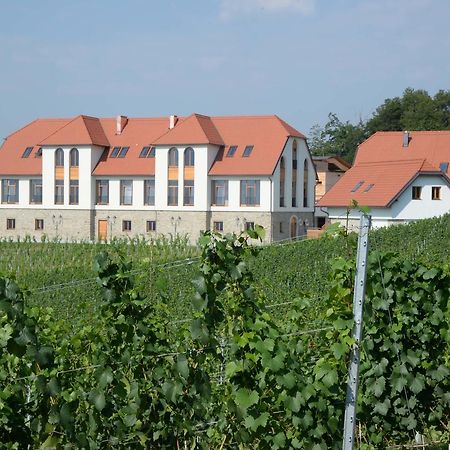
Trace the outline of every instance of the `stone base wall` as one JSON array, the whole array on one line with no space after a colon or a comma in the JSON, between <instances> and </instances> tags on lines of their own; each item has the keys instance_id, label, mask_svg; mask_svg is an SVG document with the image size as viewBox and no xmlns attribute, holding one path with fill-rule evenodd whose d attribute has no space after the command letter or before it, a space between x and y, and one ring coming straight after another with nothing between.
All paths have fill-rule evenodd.
<instances>
[{"instance_id":1,"label":"stone base wall","mask_svg":"<svg viewBox=\"0 0 450 450\"><path fill-rule=\"evenodd\" d=\"M314 216L312 212L300 212L296 213L288 212L278 212L273 214L272 220L273 224L273 230L272 241L278 241L292 238L291 233L291 220L295 217L297 224L295 236L301 237L305 237L307 228L314 225Z\"/></svg>"},{"instance_id":2,"label":"stone base wall","mask_svg":"<svg viewBox=\"0 0 450 450\"><path fill-rule=\"evenodd\" d=\"M2 208L0 211L0 237L16 239L28 236L37 240L42 240L45 236L51 239L58 238L65 240L88 240L92 239L92 220L93 212L90 210L58 210L36 209L7 209ZM7 219L15 219L15 229L7 229ZM43 230L36 230L36 220L43 220Z\"/></svg>"}]
</instances>

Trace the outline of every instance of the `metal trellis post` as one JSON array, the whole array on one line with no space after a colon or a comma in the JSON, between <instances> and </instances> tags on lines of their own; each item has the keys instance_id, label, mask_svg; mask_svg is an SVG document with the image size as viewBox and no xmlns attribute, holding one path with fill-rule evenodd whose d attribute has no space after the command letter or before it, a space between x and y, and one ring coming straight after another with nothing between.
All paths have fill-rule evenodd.
<instances>
[{"instance_id":1,"label":"metal trellis post","mask_svg":"<svg viewBox=\"0 0 450 450\"><path fill-rule=\"evenodd\" d=\"M344 422L343 450L353 450L355 442L356 409L357 401L360 354L360 345L362 337L363 313L363 307L366 283L367 264L369 241L368 236L371 224L371 215L363 214L360 220L360 227L358 241L356 271L353 304L354 326L352 335L355 339L355 343L352 349L349 367L349 376L347 386L345 415Z\"/></svg>"}]
</instances>

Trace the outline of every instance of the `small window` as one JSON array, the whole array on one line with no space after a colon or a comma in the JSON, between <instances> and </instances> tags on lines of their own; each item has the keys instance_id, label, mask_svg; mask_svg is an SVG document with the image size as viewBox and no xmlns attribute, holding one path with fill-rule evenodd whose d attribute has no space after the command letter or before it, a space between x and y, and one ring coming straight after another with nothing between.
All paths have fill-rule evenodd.
<instances>
[{"instance_id":1,"label":"small window","mask_svg":"<svg viewBox=\"0 0 450 450\"><path fill-rule=\"evenodd\" d=\"M9 230L14 230L16 225L15 223L15 219L7 218L6 221L6 229Z\"/></svg>"},{"instance_id":2,"label":"small window","mask_svg":"<svg viewBox=\"0 0 450 450\"><path fill-rule=\"evenodd\" d=\"M156 149L155 147L151 147L147 157L149 158L153 158L155 157L155 153Z\"/></svg>"},{"instance_id":3,"label":"small window","mask_svg":"<svg viewBox=\"0 0 450 450\"><path fill-rule=\"evenodd\" d=\"M368 192L373 188L374 184L369 184L364 191L364 192Z\"/></svg>"},{"instance_id":4,"label":"small window","mask_svg":"<svg viewBox=\"0 0 450 450\"><path fill-rule=\"evenodd\" d=\"M33 147L27 147L24 151L22 155L22 158L28 158L30 155L32 151Z\"/></svg>"},{"instance_id":5,"label":"small window","mask_svg":"<svg viewBox=\"0 0 450 450\"><path fill-rule=\"evenodd\" d=\"M131 231L131 220L123 220L122 223L122 231Z\"/></svg>"},{"instance_id":6,"label":"small window","mask_svg":"<svg viewBox=\"0 0 450 450\"><path fill-rule=\"evenodd\" d=\"M35 157L38 158L42 157L42 147L39 147L35 154Z\"/></svg>"},{"instance_id":7,"label":"small window","mask_svg":"<svg viewBox=\"0 0 450 450\"><path fill-rule=\"evenodd\" d=\"M44 220L42 219L35 219L35 230L44 230Z\"/></svg>"},{"instance_id":8,"label":"small window","mask_svg":"<svg viewBox=\"0 0 450 450\"><path fill-rule=\"evenodd\" d=\"M254 228L254 222L245 222L245 229L246 231L251 230L255 229Z\"/></svg>"},{"instance_id":9,"label":"small window","mask_svg":"<svg viewBox=\"0 0 450 450\"><path fill-rule=\"evenodd\" d=\"M148 232L152 232L156 231L156 221L154 220L150 220L146 222L146 231Z\"/></svg>"},{"instance_id":10,"label":"small window","mask_svg":"<svg viewBox=\"0 0 450 450\"><path fill-rule=\"evenodd\" d=\"M72 148L69 155L70 165L70 167L79 167L79 152L77 148Z\"/></svg>"},{"instance_id":11,"label":"small window","mask_svg":"<svg viewBox=\"0 0 450 450\"><path fill-rule=\"evenodd\" d=\"M150 150L150 147L146 146L144 147L143 148L140 153L139 158L146 158Z\"/></svg>"},{"instance_id":12,"label":"small window","mask_svg":"<svg viewBox=\"0 0 450 450\"><path fill-rule=\"evenodd\" d=\"M237 149L237 146L236 146L232 145L234 146L230 146L226 154L226 157L233 157Z\"/></svg>"},{"instance_id":13,"label":"small window","mask_svg":"<svg viewBox=\"0 0 450 450\"><path fill-rule=\"evenodd\" d=\"M412 199L418 200L421 199L422 186L413 186L412 189Z\"/></svg>"},{"instance_id":14,"label":"small window","mask_svg":"<svg viewBox=\"0 0 450 450\"><path fill-rule=\"evenodd\" d=\"M432 189L432 200L440 200L441 198L441 187L439 186L433 186Z\"/></svg>"},{"instance_id":15,"label":"small window","mask_svg":"<svg viewBox=\"0 0 450 450\"><path fill-rule=\"evenodd\" d=\"M359 181L354 187L351 191L351 192L355 192L363 185L364 181Z\"/></svg>"},{"instance_id":16,"label":"small window","mask_svg":"<svg viewBox=\"0 0 450 450\"><path fill-rule=\"evenodd\" d=\"M120 204L123 205L132 205L133 201L133 181L131 180L120 180Z\"/></svg>"},{"instance_id":17,"label":"small window","mask_svg":"<svg viewBox=\"0 0 450 450\"><path fill-rule=\"evenodd\" d=\"M279 232L280 234L284 233L283 224L283 222L279 222Z\"/></svg>"},{"instance_id":18,"label":"small window","mask_svg":"<svg viewBox=\"0 0 450 450\"><path fill-rule=\"evenodd\" d=\"M111 152L110 157L112 158L116 158L118 155L121 149L121 147L114 147L112 151Z\"/></svg>"},{"instance_id":19,"label":"small window","mask_svg":"<svg viewBox=\"0 0 450 450\"><path fill-rule=\"evenodd\" d=\"M214 231L221 232L223 232L223 221L214 221L213 223L213 227Z\"/></svg>"},{"instance_id":20,"label":"small window","mask_svg":"<svg viewBox=\"0 0 450 450\"><path fill-rule=\"evenodd\" d=\"M449 163L447 162L441 162L439 166L440 167L440 171L446 173L448 169Z\"/></svg>"},{"instance_id":21,"label":"small window","mask_svg":"<svg viewBox=\"0 0 450 450\"><path fill-rule=\"evenodd\" d=\"M243 157L249 157L251 154L253 149L253 145L247 145L244 150L242 156Z\"/></svg>"},{"instance_id":22,"label":"small window","mask_svg":"<svg viewBox=\"0 0 450 450\"><path fill-rule=\"evenodd\" d=\"M117 157L120 158L124 158L126 155L129 149L129 147L122 147L120 150L120 151Z\"/></svg>"},{"instance_id":23,"label":"small window","mask_svg":"<svg viewBox=\"0 0 450 450\"><path fill-rule=\"evenodd\" d=\"M64 153L61 147L55 150L55 166L58 167L63 167L64 165Z\"/></svg>"}]
</instances>

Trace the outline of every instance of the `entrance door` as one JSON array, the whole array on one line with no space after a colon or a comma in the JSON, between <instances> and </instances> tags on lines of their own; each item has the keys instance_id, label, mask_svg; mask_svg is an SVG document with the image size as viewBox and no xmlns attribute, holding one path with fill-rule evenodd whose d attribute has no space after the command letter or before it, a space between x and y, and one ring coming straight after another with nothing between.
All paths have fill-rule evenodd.
<instances>
[{"instance_id":1,"label":"entrance door","mask_svg":"<svg viewBox=\"0 0 450 450\"><path fill-rule=\"evenodd\" d=\"M290 224L290 235L291 239L293 239L297 237L297 219L294 215L291 219Z\"/></svg>"},{"instance_id":2,"label":"entrance door","mask_svg":"<svg viewBox=\"0 0 450 450\"><path fill-rule=\"evenodd\" d=\"M98 239L101 241L106 241L107 239L107 220L98 220Z\"/></svg>"}]
</instances>

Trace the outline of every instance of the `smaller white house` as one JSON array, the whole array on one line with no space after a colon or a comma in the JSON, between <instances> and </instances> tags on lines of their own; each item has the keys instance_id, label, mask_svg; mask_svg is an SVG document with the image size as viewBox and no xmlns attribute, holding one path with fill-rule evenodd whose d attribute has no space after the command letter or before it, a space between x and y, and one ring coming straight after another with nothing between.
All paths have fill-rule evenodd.
<instances>
[{"instance_id":1,"label":"smaller white house","mask_svg":"<svg viewBox=\"0 0 450 450\"><path fill-rule=\"evenodd\" d=\"M327 207L331 223L339 222L351 228L358 225L361 212L356 208L349 207L355 201L362 206L368 206L371 211L373 228L443 215L450 211L450 180L448 176L450 157L450 131L416 131L414 132L377 132L359 146L353 167L345 173L342 177L322 198L318 203L318 207Z\"/></svg>"}]
</instances>

